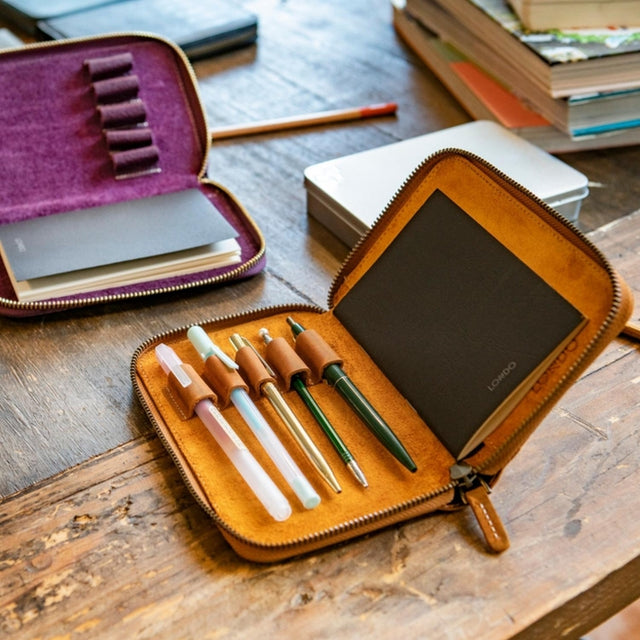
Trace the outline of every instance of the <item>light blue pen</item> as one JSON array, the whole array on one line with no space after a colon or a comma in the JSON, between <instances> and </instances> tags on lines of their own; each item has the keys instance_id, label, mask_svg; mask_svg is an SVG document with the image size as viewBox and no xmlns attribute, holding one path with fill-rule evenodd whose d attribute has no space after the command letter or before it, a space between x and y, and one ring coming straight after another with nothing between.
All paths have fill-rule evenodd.
<instances>
[{"instance_id":1,"label":"light blue pen","mask_svg":"<svg viewBox=\"0 0 640 640\"><path fill-rule=\"evenodd\" d=\"M245 389L241 387L232 388L229 396L231 401L297 496L305 508L312 509L319 504L321 499L304 475L253 402ZM187 337L204 361L211 357L218 357L229 369L237 369L237 364L217 346L200 326L192 326L187 333Z\"/></svg>"}]
</instances>

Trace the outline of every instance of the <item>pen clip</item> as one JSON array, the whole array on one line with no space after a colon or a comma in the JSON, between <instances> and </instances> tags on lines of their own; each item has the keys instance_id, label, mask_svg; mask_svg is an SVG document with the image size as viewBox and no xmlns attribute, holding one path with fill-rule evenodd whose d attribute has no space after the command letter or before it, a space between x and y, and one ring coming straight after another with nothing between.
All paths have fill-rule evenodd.
<instances>
[{"instance_id":1,"label":"pen clip","mask_svg":"<svg viewBox=\"0 0 640 640\"><path fill-rule=\"evenodd\" d=\"M192 380L188 373L182 367L182 362L173 349L164 343L159 343L154 350L159 363L163 369L167 374L172 373L181 386L185 388L192 384Z\"/></svg>"},{"instance_id":2,"label":"pen clip","mask_svg":"<svg viewBox=\"0 0 640 640\"><path fill-rule=\"evenodd\" d=\"M238 364L219 347L214 343L212 343L212 348L213 354L219 358L229 369L236 370L238 369Z\"/></svg>"},{"instance_id":3,"label":"pen clip","mask_svg":"<svg viewBox=\"0 0 640 640\"><path fill-rule=\"evenodd\" d=\"M198 352L201 358L206 361L210 356L214 355L229 369L234 370L238 369L237 363L222 350L209 336L202 327L195 325L188 329L187 336L194 347Z\"/></svg>"}]
</instances>

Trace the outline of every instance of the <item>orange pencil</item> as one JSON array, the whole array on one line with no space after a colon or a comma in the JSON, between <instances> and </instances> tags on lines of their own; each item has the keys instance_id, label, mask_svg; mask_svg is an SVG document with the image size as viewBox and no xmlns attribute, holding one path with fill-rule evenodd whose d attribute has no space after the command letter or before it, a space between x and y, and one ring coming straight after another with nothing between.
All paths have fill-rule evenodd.
<instances>
[{"instance_id":1,"label":"orange pencil","mask_svg":"<svg viewBox=\"0 0 640 640\"><path fill-rule=\"evenodd\" d=\"M393 115L397 109L397 103L389 103L377 104L354 108L341 109L319 112L309 114L279 118L223 127L217 127L210 129L210 135L214 141L227 138L284 130L293 128L311 126L366 118L385 115Z\"/></svg>"}]
</instances>

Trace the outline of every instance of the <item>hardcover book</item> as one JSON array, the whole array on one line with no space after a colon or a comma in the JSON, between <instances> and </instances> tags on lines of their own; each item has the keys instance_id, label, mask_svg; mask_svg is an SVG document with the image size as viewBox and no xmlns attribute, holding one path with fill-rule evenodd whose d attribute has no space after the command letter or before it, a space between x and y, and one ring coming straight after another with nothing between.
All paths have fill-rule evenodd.
<instances>
[{"instance_id":1,"label":"hardcover book","mask_svg":"<svg viewBox=\"0 0 640 640\"><path fill-rule=\"evenodd\" d=\"M640 142L640 89L611 92L601 92L583 96L570 96L566 98L555 98L531 86L524 92L523 85L519 83L519 94L526 96L526 102L496 78L496 70L490 74L452 44L443 40L403 9L394 6L394 26L404 41L436 75L467 111L476 119L492 119L548 151L558 153L600 148L631 145ZM512 70L505 74L510 77L514 75Z\"/></svg>"},{"instance_id":2,"label":"hardcover book","mask_svg":"<svg viewBox=\"0 0 640 640\"><path fill-rule=\"evenodd\" d=\"M38 22L37 27L39 35L45 38L58 39L92 36L113 32L140 31L153 33L169 39L182 48L189 58L195 59L253 43L257 36L257 16L238 4L224 0L210 0L203 2L192 0L120 0Z\"/></svg>"},{"instance_id":3,"label":"hardcover book","mask_svg":"<svg viewBox=\"0 0 640 640\"><path fill-rule=\"evenodd\" d=\"M556 98L605 91L615 91L640 87L637 70L640 59L640 27L581 30L554 30L543 32L527 32L505 0L407 0L406 7L407 11L484 68L500 75L507 85L522 90L522 95L528 95L530 85Z\"/></svg>"},{"instance_id":4,"label":"hardcover book","mask_svg":"<svg viewBox=\"0 0 640 640\"><path fill-rule=\"evenodd\" d=\"M182 191L41 217L0 225L0 254L19 300L37 300L146 281L160 277L170 277L234 263L240 260L240 249L236 239L237 233L199 189L189 189Z\"/></svg>"},{"instance_id":5,"label":"hardcover book","mask_svg":"<svg viewBox=\"0 0 640 640\"><path fill-rule=\"evenodd\" d=\"M335 315L393 383L456 459L465 458L493 431L576 336L587 321L579 311L441 191L435 191L397 237L337 304Z\"/></svg>"}]
</instances>

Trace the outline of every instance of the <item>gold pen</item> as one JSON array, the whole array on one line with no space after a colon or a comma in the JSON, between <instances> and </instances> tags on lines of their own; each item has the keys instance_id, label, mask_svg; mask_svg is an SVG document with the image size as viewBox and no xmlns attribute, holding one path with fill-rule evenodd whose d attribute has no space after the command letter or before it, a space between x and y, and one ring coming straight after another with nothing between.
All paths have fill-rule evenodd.
<instances>
[{"instance_id":1,"label":"gold pen","mask_svg":"<svg viewBox=\"0 0 640 640\"><path fill-rule=\"evenodd\" d=\"M274 373L250 342L239 334L234 333L230 340L236 352L236 359L243 374L247 373L246 377L255 390L265 396L310 461L323 478L335 492L340 493L342 489L330 466L280 392L273 381ZM260 367L264 370L264 376L256 373Z\"/></svg>"}]
</instances>

